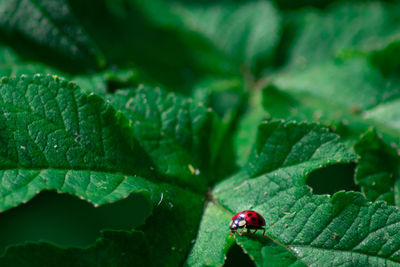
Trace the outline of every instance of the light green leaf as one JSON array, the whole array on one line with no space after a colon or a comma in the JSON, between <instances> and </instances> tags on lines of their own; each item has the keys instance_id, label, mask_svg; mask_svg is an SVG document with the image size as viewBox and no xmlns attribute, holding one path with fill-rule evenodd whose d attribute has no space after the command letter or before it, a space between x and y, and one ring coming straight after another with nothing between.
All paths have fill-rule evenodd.
<instances>
[{"instance_id":1,"label":"light green leaf","mask_svg":"<svg viewBox=\"0 0 400 267\"><path fill-rule=\"evenodd\" d=\"M186 31L191 30L200 34L214 44L218 49L226 54L231 59L235 59L237 67L246 67L254 70L260 63L265 67L266 61L270 60L280 37L280 20L278 12L271 3L263 1L254 1L242 4L219 4L204 6L206 5L183 5L175 4L174 9L175 13L182 19Z\"/></svg>"},{"instance_id":2,"label":"light green leaf","mask_svg":"<svg viewBox=\"0 0 400 267\"><path fill-rule=\"evenodd\" d=\"M396 204L398 207L400 204L398 192L399 184L398 186L399 157L395 149L385 144L381 138L377 134L375 129L367 131L355 146L355 150L359 155L358 164L356 169L355 178L356 183L360 185L364 194L368 200L372 201L381 200L387 201L391 205Z\"/></svg>"},{"instance_id":3,"label":"light green leaf","mask_svg":"<svg viewBox=\"0 0 400 267\"><path fill-rule=\"evenodd\" d=\"M296 66L305 66L326 61L335 58L340 52L345 51L359 53L382 49L392 41L399 40L400 36L399 23L399 5L393 3L373 2L364 3L360 2L351 3L345 2L331 6L328 10L306 10L299 14L295 15L293 23L297 31L293 41L290 44L291 48L288 55L289 65Z\"/></svg>"},{"instance_id":4,"label":"light green leaf","mask_svg":"<svg viewBox=\"0 0 400 267\"><path fill-rule=\"evenodd\" d=\"M199 233L195 241L195 243L190 253L186 262L187 266L222 266L226 258L226 255L229 249L234 243L233 238L228 238L228 225L231 219L232 215L211 202L209 202L204 212L202 220L199 229Z\"/></svg>"},{"instance_id":5,"label":"light green leaf","mask_svg":"<svg viewBox=\"0 0 400 267\"><path fill-rule=\"evenodd\" d=\"M366 59L359 58L320 64L301 70L293 70L276 75L272 80L273 86L269 86L264 90L263 103L267 111L272 117L290 119L313 121L317 120L335 127L342 136L354 139L367 130L369 126L373 125L380 131L388 142L399 142L399 131L395 116L397 109L393 108L396 104L400 95L400 81L397 77L387 78L382 75L380 71L370 65Z\"/></svg>"},{"instance_id":6,"label":"light green leaf","mask_svg":"<svg viewBox=\"0 0 400 267\"><path fill-rule=\"evenodd\" d=\"M238 124L238 128L235 134L235 146L236 158L237 164L241 167L245 165L250 154L252 146L256 139L257 131L257 127L254 127L254 125L258 125L262 122L267 120L270 116L264 111L262 104L262 96L260 91L254 91L250 97L248 106L245 112L241 118Z\"/></svg>"},{"instance_id":7,"label":"light green leaf","mask_svg":"<svg viewBox=\"0 0 400 267\"><path fill-rule=\"evenodd\" d=\"M29 48L29 42L35 46L35 52L30 55L36 56L39 53L41 57L54 62L54 57L49 56L49 51L53 55L63 56L63 59L73 63L75 68L83 66L89 67L94 66L104 66L105 62L103 57L99 51L92 42L70 10L68 3L63 0L58 1L38 0L2 0L0 3L0 30L7 36L6 40L22 50ZM26 53L32 52L27 50Z\"/></svg>"},{"instance_id":8,"label":"light green leaf","mask_svg":"<svg viewBox=\"0 0 400 267\"><path fill-rule=\"evenodd\" d=\"M264 264L261 266L280 267L303 267L308 266L299 260L292 254L289 251L282 247L276 245L274 246L270 245L272 246L264 246L261 251L262 258ZM246 244L248 243L247 241Z\"/></svg>"}]
</instances>

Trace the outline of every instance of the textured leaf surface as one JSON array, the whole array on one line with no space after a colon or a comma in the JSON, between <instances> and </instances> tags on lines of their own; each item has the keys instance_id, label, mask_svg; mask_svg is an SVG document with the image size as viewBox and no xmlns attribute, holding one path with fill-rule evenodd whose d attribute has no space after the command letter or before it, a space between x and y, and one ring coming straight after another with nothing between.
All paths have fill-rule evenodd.
<instances>
[{"instance_id":1,"label":"textured leaf surface","mask_svg":"<svg viewBox=\"0 0 400 267\"><path fill-rule=\"evenodd\" d=\"M274 86L270 86L265 89L263 99L266 110L275 118L290 118L311 121L318 120L328 125L336 125L340 130L340 123L344 128L343 135L347 137L356 138L367 129L370 125L374 125L384 136L390 142L399 142L399 133L396 116L396 105L400 96L399 85L400 81L395 77L389 79L385 77L365 59L348 60L317 65L301 70L296 70L280 73L273 81ZM392 107L385 110L388 106ZM362 87L362 93L359 92Z\"/></svg>"},{"instance_id":2,"label":"textured leaf surface","mask_svg":"<svg viewBox=\"0 0 400 267\"><path fill-rule=\"evenodd\" d=\"M28 200L42 190L53 190L74 195L98 205L117 201L126 197L130 194L141 192L149 197L155 208L154 213L142 228L145 237L150 246L148 254L159 256L152 259L156 266L163 263L175 265L183 260L189 249L197 228L203 205L203 200L201 196L173 185L178 184L198 192L205 189L205 182L196 163L196 154L206 157L207 145L207 128L212 120L212 114L207 108L175 96L147 88L140 88L127 98L126 91L117 93L111 97L113 106L122 109L117 113L112 106L93 94L83 94L77 86L57 77L37 75L33 78L23 77L16 79L3 78L1 85L1 100L2 116L0 120L1 159L0 202L3 211ZM158 234L161 230L168 238L167 242ZM45 244L40 250L43 254L49 249ZM159 243L158 247L163 247L162 252L154 249ZM3 258L12 257L9 251ZM189 161L185 166L179 164Z\"/></svg>"},{"instance_id":3,"label":"textured leaf surface","mask_svg":"<svg viewBox=\"0 0 400 267\"><path fill-rule=\"evenodd\" d=\"M267 234L277 243L285 246L303 262L311 266L319 266L331 261L333 265L385 265L394 266L400 263L399 244L397 236L400 213L396 208L386 205L382 202L369 203L360 194L340 192L331 197L324 195L312 195L309 187L304 184L309 172L337 162L348 162L354 159L354 155L348 153L336 136L316 126L304 124L289 124L274 122L260 126L257 142L249 159L249 166L241 173L219 184L214 190L216 200L232 215L238 211L251 208L265 215ZM260 236L249 236L247 242L263 242ZM286 142L278 141L275 137L284 135ZM259 251L252 257L259 259ZM291 162L293 154L297 160Z\"/></svg>"},{"instance_id":4,"label":"textured leaf surface","mask_svg":"<svg viewBox=\"0 0 400 267\"><path fill-rule=\"evenodd\" d=\"M207 172L210 163L205 160L209 151L209 143L210 133L213 127L212 120L213 113L201 103L197 103L172 94L168 94L158 88L154 90L146 87L139 87L136 91L128 90L119 91L109 96L109 100L114 107L122 111L129 120L133 128L135 136L143 149L149 154L155 164L157 171L170 177L170 179L179 184L189 184L193 186L197 189L204 187L205 183L203 172Z\"/></svg>"},{"instance_id":5,"label":"textured leaf surface","mask_svg":"<svg viewBox=\"0 0 400 267\"><path fill-rule=\"evenodd\" d=\"M27 201L40 191L46 189L54 189L74 194L96 204L100 204L126 196L131 192L151 186L148 181L134 175L139 174L151 173L143 167L151 163L136 153L140 151L139 146L135 146L130 138L126 120L124 127L123 117L117 118L115 110L110 105L105 105L101 99L95 96L89 96L82 94L77 86L66 81L49 76L45 77L35 76L34 78L22 77L18 79L3 78L1 82L1 104L2 114L0 122L1 134L1 147L0 151L1 163L1 210L7 209Z\"/></svg>"},{"instance_id":6,"label":"textured leaf surface","mask_svg":"<svg viewBox=\"0 0 400 267\"><path fill-rule=\"evenodd\" d=\"M377 130L369 130L361 139L355 146L355 150L359 155L358 163L356 171L355 180L361 187L367 199L371 201L382 200L386 201L391 205L395 204L399 206L398 183L399 157L395 149L385 144L375 131Z\"/></svg>"},{"instance_id":7,"label":"textured leaf surface","mask_svg":"<svg viewBox=\"0 0 400 267\"><path fill-rule=\"evenodd\" d=\"M8 40L12 40L15 46L23 46L24 40L28 40L41 49L41 53L43 57L47 57L45 50L49 50L53 52L77 63L89 65L88 62L98 65L104 65L104 60L102 56L71 12L67 1L29 0L2 0L0 3L0 30L9 37Z\"/></svg>"}]
</instances>

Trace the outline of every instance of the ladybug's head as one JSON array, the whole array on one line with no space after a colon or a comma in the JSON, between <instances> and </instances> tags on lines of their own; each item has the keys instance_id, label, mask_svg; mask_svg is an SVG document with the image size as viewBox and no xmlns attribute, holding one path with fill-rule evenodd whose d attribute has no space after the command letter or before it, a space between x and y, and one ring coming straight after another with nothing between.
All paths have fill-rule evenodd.
<instances>
[{"instance_id":1,"label":"ladybug's head","mask_svg":"<svg viewBox=\"0 0 400 267\"><path fill-rule=\"evenodd\" d=\"M246 222L243 218L237 218L233 220L232 220L230 224L230 229L231 231L235 231L239 228L243 228L245 226Z\"/></svg>"},{"instance_id":2,"label":"ladybug's head","mask_svg":"<svg viewBox=\"0 0 400 267\"><path fill-rule=\"evenodd\" d=\"M238 222L239 220L237 219L233 219L235 220L232 220L229 226L230 226L230 230L234 231L238 229Z\"/></svg>"}]
</instances>

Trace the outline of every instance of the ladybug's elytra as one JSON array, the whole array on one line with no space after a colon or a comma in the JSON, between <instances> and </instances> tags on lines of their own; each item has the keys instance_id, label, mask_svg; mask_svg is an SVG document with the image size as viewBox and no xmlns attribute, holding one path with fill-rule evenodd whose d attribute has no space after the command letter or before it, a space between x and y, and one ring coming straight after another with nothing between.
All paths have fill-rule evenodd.
<instances>
[{"instance_id":1,"label":"ladybug's elytra","mask_svg":"<svg viewBox=\"0 0 400 267\"><path fill-rule=\"evenodd\" d=\"M250 229L255 229L255 233L259 230L263 229L263 235L265 235L265 229L262 227L265 226L265 221L263 217L258 213L254 211L249 210L245 210L238 213L234 216L233 217L231 222L229 226L231 231L230 236L233 232L233 234L237 233L237 228L242 228L242 229L239 233L240 236L244 230L245 229L247 229L247 232L250 233Z\"/></svg>"}]
</instances>

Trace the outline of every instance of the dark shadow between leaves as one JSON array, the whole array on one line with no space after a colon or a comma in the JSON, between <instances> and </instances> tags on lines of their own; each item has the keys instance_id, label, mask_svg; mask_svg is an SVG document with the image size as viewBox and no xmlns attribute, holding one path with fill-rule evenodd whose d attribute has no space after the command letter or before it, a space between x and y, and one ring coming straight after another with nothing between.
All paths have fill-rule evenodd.
<instances>
[{"instance_id":1,"label":"dark shadow between leaves","mask_svg":"<svg viewBox=\"0 0 400 267\"><path fill-rule=\"evenodd\" d=\"M248 267L252 266L256 266L249 256L243 252L242 248L236 244L230 248L230 249L227 254L227 258L225 262L224 267L241 267L245 266Z\"/></svg>"},{"instance_id":2,"label":"dark shadow between leaves","mask_svg":"<svg viewBox=\"0 0 400 267\"><path fill-rule=\"evenodd\" d=\"M354 182L355 163L349 164L339 164L333 165L314 171L308 176L307 183L313 190L313 194L328 194L332 195L337 192L341 190L350 191L355 191L360 192L360 188Z\"/></svg>"},{"instance_id":3,"label":"dark shadow between leaves","mask_svg":"<svg viewBox=\"0 0 400 267\"><path fill-rule=\"evenodd\" d=\"M77 247L85 247L94 243L99 236L100 230L104 229L123 230L129 230L142 224L150 214L151 208L147 199L142 194L134 194L127 198L114 203L95 208L92 204L67 194L57 194L56 192L48 191L42 193L26 204L0 214L0 256L4 251L5 247L29 241L48 241L58 245L68 247L72 246Z\"/></svg>"}]
</instances>

